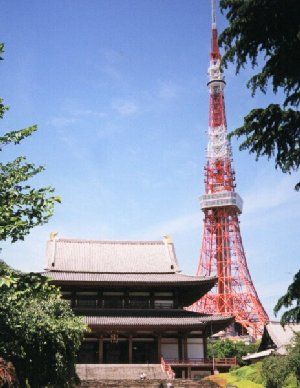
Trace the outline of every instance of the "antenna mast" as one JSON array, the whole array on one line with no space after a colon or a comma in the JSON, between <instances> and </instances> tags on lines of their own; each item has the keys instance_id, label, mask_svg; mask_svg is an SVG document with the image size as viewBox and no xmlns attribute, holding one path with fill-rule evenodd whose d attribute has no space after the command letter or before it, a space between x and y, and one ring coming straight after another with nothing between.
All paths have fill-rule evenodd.
<instances>
[{"instance_id":1,"label":"antenna mast","mask_svg":"<svg viewBox=\"0 0 300 388\"><path fill-rule=\"evenodd\" d=\"M224 90L226 84L220 67L221 56L218 44L218 35L216 25L216 0L211 0L212 10L212 41L210 57L210 65L208 71L209 80L207 85L209 89L209 117L207 159L205 169L205 193L200 199L201 207L204 214L204 224L201 253L197 272L198 276L218 276L218 282L215 288L189 308L204 313L217 313L234 316L236 321L254 337L261 336L264 324L268 321L268 317L258 297L250 275L242 242L239 223L239 216L242 212L242 199L235 190L235 174L232 165L232 157L230 144L228 138L225 109Z\"/></svg>"},{"instance_id":2,"label":"antenna mast","mask_svg":"<svg viewBox=\"0 0 300 388\"><path fill-rule=\"evenodd\" d=\"M211 0L211 8L212 24L212 29L216 29L216 0Z\"/></svg>"}]
</instances>

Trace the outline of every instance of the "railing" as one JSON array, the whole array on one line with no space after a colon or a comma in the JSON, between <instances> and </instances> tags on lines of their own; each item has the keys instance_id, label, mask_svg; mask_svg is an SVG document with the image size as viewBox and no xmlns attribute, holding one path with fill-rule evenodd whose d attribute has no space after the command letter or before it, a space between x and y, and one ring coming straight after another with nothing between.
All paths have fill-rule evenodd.
<instances>
[{"instance_id":1,"label":"railing","mask_svg":"<svg viewBox=\"0 0 300 388\"><path fill-rule=\"evenodd\" d=\"M172 309L174 306L174 302L170 300L171 301L163 301L157 302L159 301L154 301L154 308L157 309Z\"/></svg>"},{"instance_id":2,"label":"railing","mask_svg":"<svg viewBox=\"0 0 300 388\"><path fill-rule=\"evenodd\" d=\"M175 379L175 373L172 369L171 365L167 362L165 361L163 357L161 357L161 366L163 370L164 371L165 371L169 379Z\"/></svg>"},{"instance_id":3,"label":"railing","mask_svg":"<svg viewBox=\"0 0 300 388\"><path fill-rule=\"evenodd\" d=\"M71 307L75 309L81 309L89 308L97 310L104 309L153 309L157 310L164 309L166 310L174 308L174 300L156 301L157 300L152 301L149 299L143 300L139 300L131 299L127 301L123 299L102 299L82 298L72 299L68 298L64 298L64 300L67 300Z\"/></svg>"},{"instance_id":4,"label":"railing","mask_svg":"<svg viewBox=\"0 0 300 388\"><path fill-rule=\"evenodd\" d=\"M236 357L232 358L196 358L178 359L174 358L172 359L168 358L163 361L171 366L180 365L202 365L223 366L230 366L235 365L237 364L236 359Z\"/></svg>"}]
</instances>

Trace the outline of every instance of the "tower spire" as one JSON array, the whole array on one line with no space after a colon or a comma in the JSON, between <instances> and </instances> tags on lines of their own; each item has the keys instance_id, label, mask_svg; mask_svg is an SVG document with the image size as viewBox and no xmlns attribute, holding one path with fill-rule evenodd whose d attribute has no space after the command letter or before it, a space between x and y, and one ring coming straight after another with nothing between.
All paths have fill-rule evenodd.
<instances>
[{"instance_id":1,"label":"tower spire","mask_svg":"<svg viewBox=\"0 0 300 388\"><path fill-rule=\"evenodd\" d=\"M221 59L220 50L219 52L218 37L216 21L216 0L211 0L212 21L211 26L211 58L214 59Z\"/></svg>"},{"instance_id":2,"label":"tower spire","mask_svg":"<svg viewBox=\"0 0 300 388\"><path fill-rule=\"evenodd\" d=\"M216 0L211 0L211 8L212 24L212 29L216 29Z\"/></svg>"},{"instance_id":3,"label":"tower spire","mask_svg":"<svg viewBox=\"0 0 300 388\"><path fill-rule=\"evenodd\" d=\"M232 156L227 134L227 129L224 94L225 82L220 66L221 56L218 45L218 37L216 25L216 2L212 0L212 40L210 62L208 73L209 79L208 83L209 93L209 117L207 159L205 170L205 193L200 199L201 207L204 214L204 223L201 252L197 274L201 276L218 276L218 281L216 287L193 305L189 309L205 313L217 313L234 316L236 321L254 337L259 336L268 317L258 297L250 275L242 242L239 223L239 215L242 211L242 199L235 190L235 176L232 164Z\"/></svg>"}]
</instances>

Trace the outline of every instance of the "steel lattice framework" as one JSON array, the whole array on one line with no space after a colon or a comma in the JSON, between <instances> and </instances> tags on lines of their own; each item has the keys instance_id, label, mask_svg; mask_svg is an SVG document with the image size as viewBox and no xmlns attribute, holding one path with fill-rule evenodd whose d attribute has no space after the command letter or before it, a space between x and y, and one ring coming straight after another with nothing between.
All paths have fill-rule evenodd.
<instances>
[{"instance_id":1,"label":"steel lattice framework","mask_svg":"<svg viewBox=\"0 0 300 388\"><path fill-rule=\"evenodd\" d=\"M191 307L191 310L208 313L216 313L233 315L238 322L254 337L260 336L268 317L260 301L253 284L247 264L241 236L238 217L242 210L242 200L235 190L235 175L232 166L231 148L228 140L225 110L224 93L225 81L220 68L221 57L218 45L218 37L216 24L214 0L212 3L212 36L208 84L209 90L209 120L207 156L207 163L205 167L205 194L201 198L201 207L204 213L204 228L200 258L197 274L203 276L218 276L217 286Z\"/></svg>"}]
</instances>

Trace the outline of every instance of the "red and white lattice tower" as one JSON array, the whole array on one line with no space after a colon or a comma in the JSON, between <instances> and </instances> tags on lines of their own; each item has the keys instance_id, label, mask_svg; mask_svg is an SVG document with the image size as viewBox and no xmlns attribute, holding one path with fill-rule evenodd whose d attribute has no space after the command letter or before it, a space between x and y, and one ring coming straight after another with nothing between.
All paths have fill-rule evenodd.
<instances>
[{"instance_id":1,"label":"red and white lattice tower","mask_svg":"<svg viewBox=\"0 0 300 388\"><path fill-rule=\"evenodd\" d=\"M234 171L231 163L232 159L231 150L227 135L224 96L225 81L220 68L221 55L219 50L214 1L212 0L212 35L208 85L209 89L209 123L208 134L207 163L205 167L205 193L200 199L202 211L204 212L204 227L201 252L197 275L204 276L218 276L217 286L191 307L191 310L208 313L217 313L234 316L236 321L244 327L253 338L261 335L264 324L268 321L268 317L259 299L250 276L243 247L238 218L242 210L242 199L235 190L235 180Z\"/></svg>"}]
</instances>

